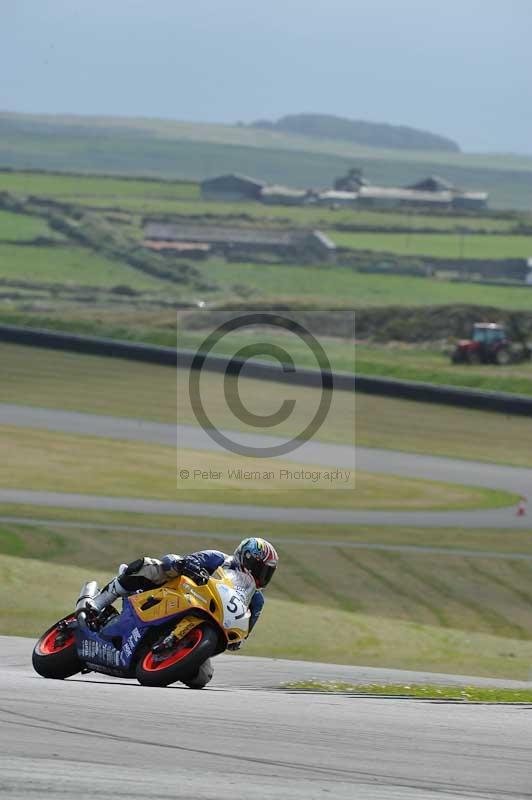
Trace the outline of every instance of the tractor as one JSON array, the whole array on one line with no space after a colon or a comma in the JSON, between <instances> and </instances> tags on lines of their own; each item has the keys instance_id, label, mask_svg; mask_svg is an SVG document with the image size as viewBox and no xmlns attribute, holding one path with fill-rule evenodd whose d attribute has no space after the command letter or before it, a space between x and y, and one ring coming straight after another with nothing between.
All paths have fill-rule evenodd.
<instances>
[{"instance_id":1,"label":"tractor","mask_svg":"<svg viewBox=\"0 0 532 800\"><path fill-rule=\"evenodd\" d=\"M511 321L511 325L514 331L515 338L519 340L519 344L512 340L505 327L501 324L480 322L474 324L471 339L459 340L450 358L454 364L496 364L502 366L530 359L532 351L515 321Z\"/></svg>"}]
</instances>

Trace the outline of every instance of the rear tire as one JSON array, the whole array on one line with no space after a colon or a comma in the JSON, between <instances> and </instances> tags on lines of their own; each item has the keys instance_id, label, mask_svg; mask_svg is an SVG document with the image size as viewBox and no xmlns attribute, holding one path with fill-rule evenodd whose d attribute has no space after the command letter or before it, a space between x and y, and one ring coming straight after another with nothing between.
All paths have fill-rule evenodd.
<instances>
[{"instance_id":1,"label":"rear tire","mask_svg":"<svg viewBox=\"0 0 532 800\"><path fill-rule=\"evenodd\" d=\"M495 363L500 366L506 366L510 364L512 360L512 355L509 349L505 348L500 348L495 354Z\"/></svg>"},{"instance_id":2,"label":"rear tire","mask_svg":"<svg viewBox=\"0 0 532 800\"><path fill-rule=\"evenodd\" d=\"M59 632L58 627L61 622L72 619L72 614L55 624L42 635L35 645L32 656L32 663L35 670L38 674L45 678L62 680L78 673L82 670L83 665L78 656L74 634L69 630L68 635L58 646L57 639Z\"/></svg>"},{"instance_id":3,"label":"rear tire","mask_svg":"<svg viewBox=\"0 0 532 800\"><path fill-rule=\"evenodd\" d=\"M167 686L178 681L187 682L190 676L198 674L201 667L216 651L218 647L218 633L210 624L203 624L193 629L179 641L176 648L170 652L166 658L158 661L152 650L153 644L142 650L136 668L136 677L140 684L150 686Z\"/></svg>"}]
</instances>

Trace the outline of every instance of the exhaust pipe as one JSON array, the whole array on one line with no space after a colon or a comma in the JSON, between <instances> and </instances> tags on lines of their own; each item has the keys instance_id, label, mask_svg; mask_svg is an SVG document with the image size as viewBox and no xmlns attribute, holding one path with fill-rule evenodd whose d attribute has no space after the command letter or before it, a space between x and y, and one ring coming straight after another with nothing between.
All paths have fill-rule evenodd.
<instances>
[{"instance_id":1,"label":"exhaust pipe","mask_svg":"<svg viewBox=\"0 0 532 800\"><path fill-rule=\"evenodd\" d=\"M85 604L87 599L92 599L99 594L99 590L98 583L93 580L87 582L82 586L79 597L76 604L75 611L76 616L85 611Z\"/></svg>"}]
</instances>

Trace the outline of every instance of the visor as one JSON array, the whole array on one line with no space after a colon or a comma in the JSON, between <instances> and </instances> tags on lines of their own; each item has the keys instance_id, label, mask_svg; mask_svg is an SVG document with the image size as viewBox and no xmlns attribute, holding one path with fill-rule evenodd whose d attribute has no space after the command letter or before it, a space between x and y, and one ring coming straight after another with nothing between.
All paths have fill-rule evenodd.
<instances>
[{"instance_id":1,"label":"visor","mask_svg":"<svg viewBox=\"0 0 532 800\"><path fill-rule=\"evenodd\" d=\"M253 565L252 573L258 587L263 588L267 586L271 579L276 569L276 566L270 566L262 562Z\"/></svg>"}]
</instances>

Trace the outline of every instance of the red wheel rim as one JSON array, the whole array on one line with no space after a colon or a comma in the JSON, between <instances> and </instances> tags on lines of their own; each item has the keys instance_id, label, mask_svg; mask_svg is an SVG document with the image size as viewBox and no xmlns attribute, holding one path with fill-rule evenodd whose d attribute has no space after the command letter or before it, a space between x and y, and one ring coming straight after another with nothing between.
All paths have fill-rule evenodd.
<instances>
[{"instance_id":1,"label":"red wheel rim","mask_svg":"<svg viewBox=\"0 0 532 800\"><path fill-rule=\"evenodd\" d=\"M59 652L71 646L75 640L73 632L69 630L65 632L66 638L59 644L56 643L57 636L63 633L59 630L59 626L56 626L49 632L45 636L39 645L39 652L44 655L51 655Z\"/></svg>"},{"instance_id":2,"label":"red wheel rim","mask_svg":"<svg viewBox=\"0 0 532 800\"><path fill-rule=\"evenodd\" d=\"M203 634L201 628L195 628L183 639L178 642L177 647L169 656L161 660L157 659L155 654L150 651L146 654L142 662L142 667L145 671L152 672L162 670L177 663L182 660L197 648L203 638Z\"/></svg>"}]
</instances>

